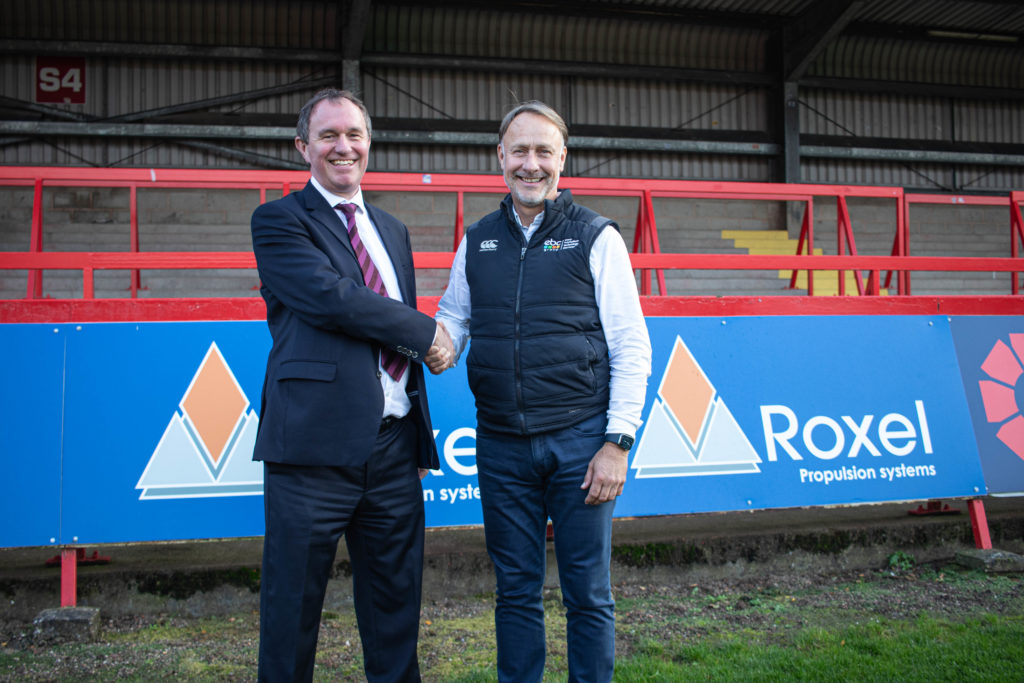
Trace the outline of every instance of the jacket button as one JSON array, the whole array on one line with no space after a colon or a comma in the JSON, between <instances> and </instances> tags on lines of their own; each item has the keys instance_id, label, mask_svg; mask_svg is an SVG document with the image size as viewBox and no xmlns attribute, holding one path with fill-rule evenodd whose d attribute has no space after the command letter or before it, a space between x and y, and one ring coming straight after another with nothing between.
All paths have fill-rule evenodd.
<instances>
[{"instance_id":1,"label":"jacket button","mask_svg":"<svg viewBox=\"0 0 1024 683\"><path fill-rule=\"evenodd\" d=\"M378 369L376 373L377 378L380 379L382 378L382 372Z\"/></svg>"}]
</instances>

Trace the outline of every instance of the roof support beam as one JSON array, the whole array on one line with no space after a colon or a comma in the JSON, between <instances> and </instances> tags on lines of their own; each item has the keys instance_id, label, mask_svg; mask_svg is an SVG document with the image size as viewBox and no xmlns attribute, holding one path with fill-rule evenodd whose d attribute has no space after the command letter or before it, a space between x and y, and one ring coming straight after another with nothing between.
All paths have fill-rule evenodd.
<instances>
[{"instance_id":1,"label":"roof support beam","mask_svg":"<svg viewBox=\"0 0 1024 683\"><path fill-rule=\"evenodd\" d=\"M272 169L308 170L308 164L287 160L283 160L278 158L203 141L173 140L171 143L210 153L219 156Z\"/></svg>"},{"instance_id":2,"label":"roof support beam","mask_svg":"<svg viewBox=\"0 0 1024 683\"><path fill-rule=\"evenodd\" d=\"M345 2L339 2L339 36L341 48L341 58L347 60L359 60L362 54L366 30L370 17L370 0L349 0Z\"/></svg>"},{"instance_id":3,"label":"roof support beam","mask_svg":"<svg viewBox=\"0 0 1024 683\"><path fill-rule=\"evenodd\" d=\"M349 0L345 2L339 2L339 11L337 15L339 19L339 42L341 46L341 65L340 80L342 87L358 96L362 96L362 68L360 62L362 55L366 29L371 16L370 0Z\"/></svg>"},{"instance_id":4,"label":"roof support beam","mask_svg":"<svg viewBox=\"0 0 1024 683\"><path fill-rule=\"evenodd\" d=\"M798 85L795 81L787 81L782 84L779 102L781 109L779 113L781 148L781 155L778 168L779 181L787 183L801 183L800 152L799 100Z\"/></svg>"},{"instance_id":5,"label":"roof support beam","mask_svg":"<svg viewBox=\"0 0 1024 683\"><path fill-rule=\"evenodd\" d=\"M79 56L101 58L119 58L186 59L226 61L260 61L284 63L335 63L339 60L336 52L323 50L279 49L172 44L155 44L90 41L66 41L11 39L1 39L0 44L0 54L21 55Z\"/></svg>"},{"instance_id":6,"label":"roof support beam","mask_svg":"<svg viewBox=\"0 0 1024 683\"><path fill-rule=\"evenodd\" d=\"M943 164L1016 166L1024 169L1024 154L1011 154L905 149L806 145L801 147L801 153L804 157L877 161L921 162Z\"/></svg>"},{"instance_id":7,"label":"roof support beam","mask_svg":"<svg viewBox=\"0 0 1024 683\"><path fill-rule=\"evenodd\" d=\"M0 121L0 133L32 137L51 136L90 136L149 137L164 138L176 144L193 144L221 154L229 149L200 141L230 139L251 140L256 139L290 141L295 135L292 127L230 126L195 126L187 125L78 122L30 122ZM1024 167L1024 154L970 151L970 142L944 149L857 147L822 144L798 146L797 154L803 157L953 164L1013 166ZM591 150L772 156L781 153L780 146L772 143L732 141L630 138L618 136L598 137L577 137L571 141L574 148ZM494 133L391 130L375 131L375 143L392 144L494 146ZM258 157L265 161L267 157L230 149L233 154L247 155L246 160L256 162Z\"/></svg>"},{"instance_id":8,"label":"roof support beam","mask_svg":"<svg viewBox=\"0 0 1024 683\"><path fill-rule=\"evenodd\" d=\"M783 29L783 77L786 82L797 81L802 77L811 63L830 42L835 39L858 13L865 3L863 0L817 0L789 25Z\"/></svg>"},{"instance_id":9,"label":"roof support beam","mask_svg":"<svg viewBox=\"0 0 1024 683\"><path fill-rule=\"evenodd\" d=\"M769 73L699 69L684 69L669 67L517 59L391 54L369 53L362 56L362 63L366 67L425 69L499 73L550 73L565 77L610 78L672 82L696 81L735 85L752 85L771 86L777 81L777 75Z\"/></svg>"},{"instance_id":10,"label":"roof support beam","mask_svg":"<svg viewBox=\"0 0 1024 683\"><path fill-rule=\"evenodd\" d=\"M817 77L801 79L800 84L802 88L817 88L851 92L890 94L909 96L952 98L959 100L995 100L1018 101L1024 100L1024 89L983 87L979 86L935 84L912 82Z\"/></svg>"},{"instance_id":11,"label":"roof support beam","mask_svg":"<svg viewBox=\"0 0 1024 683\"><path fill-rule=\"evenodd\" d=\"M0 121L0 133L20 135L47 136L81 136L146 137L212 139L234 138L243 139L293 139L296 131L290 127L166 124L111 122L107 121L67 122Z\"/></svg>"}]
</instances>

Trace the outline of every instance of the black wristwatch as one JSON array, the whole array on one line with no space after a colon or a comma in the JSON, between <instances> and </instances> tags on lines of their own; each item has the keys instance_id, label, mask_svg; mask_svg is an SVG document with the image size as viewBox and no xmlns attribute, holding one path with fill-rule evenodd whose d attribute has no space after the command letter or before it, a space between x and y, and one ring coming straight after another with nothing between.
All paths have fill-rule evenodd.
<instances>
[{"instance_id":1,"label":"black wristwatch","mask_svg":"<svg viewBox=\"0 0 1024 683\"><path fill-rule=\"evenodd\" d=\"M626 451L629 451L632 447L634 443L634 436L621 433L607 433L605 436L605 440L616 445Z\"/></svg>"}]
</instances>

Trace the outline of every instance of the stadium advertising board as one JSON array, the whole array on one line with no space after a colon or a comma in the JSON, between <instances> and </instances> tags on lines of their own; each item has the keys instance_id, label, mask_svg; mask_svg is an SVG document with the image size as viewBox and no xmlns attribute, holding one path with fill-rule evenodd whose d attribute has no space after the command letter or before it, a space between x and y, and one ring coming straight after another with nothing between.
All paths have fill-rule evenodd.
<instances>
[{"instance_id":1,"label":"stadium advertising board","mask_svg":"<svg viewBox=\"0 0 1024 683\"><path fill-rule=\"evenodd\" d=\"M654 354L641 431L630 457L628 479L616 515L630 516L978 496L986 490L949 321L942 316L802 316L798 317L648 318ZM0 396L10 477L0 486L0 503L6 519L19 521L0 529L0 546L84 544L261 535L263 526L262 467L250 461L269 337L262 321L170 323L98 323L75 325L0 325L0 348L13 362ZM462 366L427 381L441 466L422 482L429 527L482 523L476 475L474 404Z\"/></svg>"},{"instance_id":2,"label":"stadium advertising board","mask_svg":"<svg viewBox=\"0 0 1024 683\"><path fill-rule=\"evenodd\" d=\"M917 316L823 317L648 318L654 348L654 364L644 413L645 425L632 456L630 481L616 513L633 515L852 504L980 495L985 491L946 318Z\"/></svg>"},{"instance_id":3,"label":"stadium advertising board","mask_svg":"<svg viewBox=\"0 0 1024 683\"><path fill-rule=\"evenodd\" d=\"M964 388L972 419L982 466L990 494L1024 495L1024 416L1021 409L1024 404L1024 318L1010 316L953 318L952 327Z\"/></svg>"}]
</instances>

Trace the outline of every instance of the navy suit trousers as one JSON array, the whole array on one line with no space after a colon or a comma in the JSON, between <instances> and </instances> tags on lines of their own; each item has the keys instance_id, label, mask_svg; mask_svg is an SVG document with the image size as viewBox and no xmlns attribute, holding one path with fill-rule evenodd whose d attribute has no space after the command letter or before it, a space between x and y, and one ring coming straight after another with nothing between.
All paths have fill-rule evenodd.
<instances>
[{"instance_id":1,"label":"navy suit trousers","mask_svg":"<svg viewBox=\"0 0 1024 683\"><path fill-rule=\"evenodd\" d=\"M372 457L365 465L354 467L306 466L265 462L265 497L266 531L261 582L259 681L312 681L321 611L339 540L344 534L351 562L355 609L362 643L367 680L395 682L419 681L417 645L421 597L424 527L423 496L416 463L416 428L412 420L402 420L379 433Z\"/></svg>"}]
</instances>

